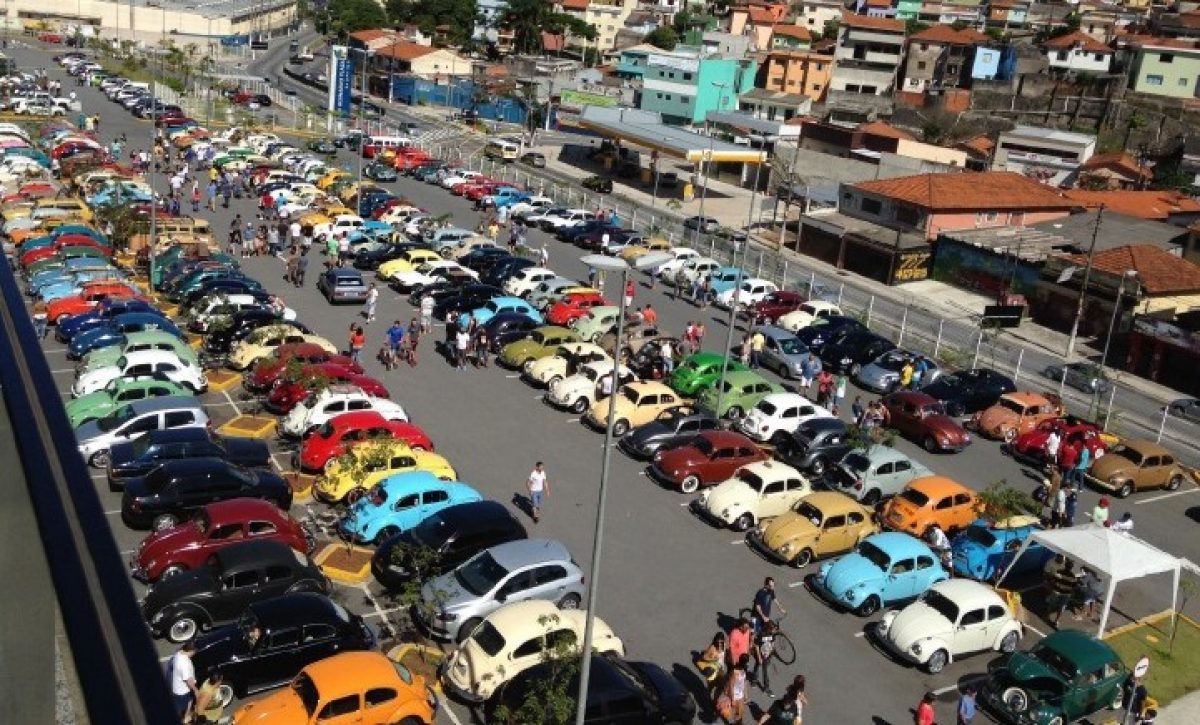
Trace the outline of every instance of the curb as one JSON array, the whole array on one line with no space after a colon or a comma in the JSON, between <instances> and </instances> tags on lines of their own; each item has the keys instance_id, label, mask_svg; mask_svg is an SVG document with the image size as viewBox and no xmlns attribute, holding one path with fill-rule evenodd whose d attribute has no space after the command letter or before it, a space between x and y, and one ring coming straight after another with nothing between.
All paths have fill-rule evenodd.
<instances>
[{"instance_id":1,"label":"curb","mask_svg":"<svg viewBox=\"0 0 1200 725\"><path fill-rule=\"evenodd\" d=\"M241 378L239 374L230 371L222 370L218 370L212 372L207 375L209 386L209 392L224 392L237 385Z\"/></svg>"},{"instance_id":2,"label":"curb","mask_svg":"<svg viewBox=\"0 0 1200 725\"><path fill-rule=\"evenodd\" d=\"M447 653L436 647L415 643L405 643L394 647L384 654L391 660L398 663L412 651L421 652L443 663L448 657ZM432 682L425 683L440 697L446 697L438 678L434 678Z\"/></svg>"},{"instance_id":3,"label":"curb","mask_svg":"<svg viewBox=\"0 0 1200 725\"><path fill-rule=\"evenodd\" d=\"M335 553L347 547L343 542L335 540L327 544L312 556L312 560L330 579L345 584L357 586L371 579L370 564L374 551L353 545L348 548L350 553L365 555L365 561L359 569L355 570L342 569L325 563Z\"/></svg>"},{"instance_id":4,"label":"curb","mask_svg":"<svg viewBox=\"0 0 1200 725\"><path fill-rule=\"evenodd\" d=\"M247 415L238 415L218 428L217 433L224 435L231 435L237 437L264 439L274 434L277 424L276 419L263 416Z\"/></svg>"}]
</instances>

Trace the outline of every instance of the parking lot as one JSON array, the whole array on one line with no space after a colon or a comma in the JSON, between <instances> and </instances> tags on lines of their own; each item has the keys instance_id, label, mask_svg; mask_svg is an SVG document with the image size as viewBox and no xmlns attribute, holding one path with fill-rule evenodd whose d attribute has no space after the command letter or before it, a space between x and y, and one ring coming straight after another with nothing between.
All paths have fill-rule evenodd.
<instances>
[{"instance_id":1,"label":"parking lot","mask_svg":"<svg viewBox=\"0 0 1200 725\"><path fill-rule=\"evenodd\" d=\"M718 629L726 629L768 574L778 578L786 628L799 652L791 670L772 674L772 682L783 683L793 674L806 674L811 705L806 713L809 722L906 722L921 694L928 689L940 695L939 716L948 720L959 684L986 672L987 654L953 663L936 676L894 663L875 651L865 634L868 621L826 606L807 591L803 580L815 567L800 571L772 565L750 552L742 535L710 526L688 512L691 497L664 489L647 477L644 464L613 452L602 570L589 573L588 584L599 587L599 613L623 639L630 658L655 661L698 691L702 689L691 660ZM386 372L373 357L392 319L407 321L418 314L401 295L384 288L376 321L370 325L363 363L368 373L382 381L468 483L490 498L505 503L524 495L526 476L536 460L545 460L551 490L541 522L536 525L520 512L532 535L561 539L584 569L590 561L603 438L574 416L543 404L543 392L520 381L518 372L501 368L455 370L434 352L433 339L422 340L419 365ZM1170 552L1195 560L1200 550L1194 531L1200 512L1194 482L1177 491L1142 493L1115 503L1114 517L1132 510L1138 536ZM977 439L960 454L929 454L904 439L895 445L933 470L978 490L999 479L1030 492L1041 477L1004 454L995 442ZM344 347L349 324L362 321L360 306L330 307L315 289L316 263L310 269L305 289L285 287L280 259L261 257L243 260L243 270L280 295L316 333ZM679 335L689 320L703 319L708 329L705 349L720 351L726 332L726 313L669 298L662 284L653 288L638 274L635 305L653 304L663 331ZM403 177L387 186L416 205L437 214L452 214L457 225L473 229L480 218L467 201L438 188ZM130 149L148 148L152 127L114 107L96 89L78 88L86 112L101 113L104 141L126 133ZM372 583L357 587L335 586L335 598L379 627L387 627L395 605ZM1160 581L1119 589L1116 607L1135 616L1163 610L1168 603ZM563 275L586 279L579 250L534 230L529 244L547 249L550 266ZM108 491L101 472L93 474L120 549L131 553L144 534L121 524L119 494ZM236 387L227 391L202 397L215 425L259 408ZM66 400L75 366L66 359L63 346L47 339L46 358ZM256 210L252 200L235 200L230 210L202 213L223 237L234 214L253 220ZM1031 588L1025 602L1032 612L1023 648L1052 627L1040 618L1041 592ZM43 68L71 83L40 51L16 50L17 61ZM290 470L291 449L281 441L271 440L273 459L281 472ZM1100 494L1086 489L1079 501L1080 518L1094 506ZM454 704L445 716L453 722L468 722L471 714ZM358 162L344 149L337 162L353 172ZM861 394L864 401L875 396L851 388L846 402ZM760 707L770 698L756 690L752 699ZM298 518L308 513L303 502L292 508ZM164 658L173 649L160 642Z\"/></svg>"}]
</instances>

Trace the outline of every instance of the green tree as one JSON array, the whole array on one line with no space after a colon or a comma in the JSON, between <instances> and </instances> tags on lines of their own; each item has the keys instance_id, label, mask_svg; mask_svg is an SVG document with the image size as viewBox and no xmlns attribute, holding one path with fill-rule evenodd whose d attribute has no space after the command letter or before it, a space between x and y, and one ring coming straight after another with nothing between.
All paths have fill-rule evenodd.
<instances>
[{"instance_id":1,"label":"green tree","mask_svg":"<svg viewBox=\"0 0 1200 725\"><path fill-rule=\"evenodd\" d=\"M978 494L977 513L981 516L991 521L996 522L1018 515L1039 514L1040 506L1026 493L1007 484L1003 479L990 484Z\"/></svg>"},{"instance_id":2,"label":"green tree","mask_svg":"<svg viewBox=\"0 0 1200 725\"><path fill-rule=\"evenodd\" d=\"M386 7L388 17L393 24L416 24L425 34L432 34L437 26L442 25L450 26L449 39L454 44L464 43L471 39L476 19L477 11L477 0L387 0Z\"/></svg>"},{"instance_id":3,"label":"green tree","mask_svg":"<svg viewBox=\"0 0 1200 725\"><path fill-rule=\"evenodd\" d=\"M330 13L329 30L337 36L342 37L361 30L381 27L387 24L387 17L382 6L375 0L339 0L339 2L329 4L328 8Z\"/></svg>"},{"instance_id":4,"label":"green tree","mask_svg":"<svg viewBox=\"0 0 1200 725\"><path fill-rule=\"evenodd\" d=\"M513 32L515 52L537 54L543 50L542 33L546 32L555 35L569 35L593 42L597 36L596 30L593 26L570 14L555 12L552 5L542 0L510 0L509 4L500 14L497 23L500 27Z\"/></svg>"},{"instance_id":5,"label":"green tree","mask_svg":"<svg viewBox=\"0 0 1200 725\"><path fill-rule=\"evenodd\" d=\"M669 26L661 26L642 38L644 42L664 50L669 51L674 50L679 41L679 37L675 30Z\"/></svg>"},{"instance_id":6,"label":"green tree","mask_svg":"<svg viewBox=\"0 0 1200 725\"><path fill-rule=\"evenodd\" d=\"M580 665L579 647L572 639L558 638L543 649L542 660L546 670L542 676L531 680L520 705L514 708L503 705L497 707L494 713L495 720L506 725L516 725L526 723L538 723L542 725L567 725L572 722L576 706L575 692ZM556 615L543 615L538 618L538 623L543 629L544 638L557 627L560 618Z\"/></svg>"}]
</instances>

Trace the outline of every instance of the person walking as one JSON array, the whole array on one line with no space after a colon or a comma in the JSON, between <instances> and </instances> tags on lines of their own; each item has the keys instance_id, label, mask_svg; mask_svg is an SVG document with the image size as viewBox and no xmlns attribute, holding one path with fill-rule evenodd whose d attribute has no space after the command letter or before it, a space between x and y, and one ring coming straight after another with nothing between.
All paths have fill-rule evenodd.
<instances>
[{"instance_id":1,"label":"person walking","mask_svg":"<svg viewBox=\"0 0 1200 725\"><path fill-rule=\"evenodd\" d=\"M39 340L43 340L46 336L48 328L48 305L43 299L38 299L34 304L32 310L32 320L35 328L35 332Z\"/></svg>"},{"instance_id":2,"label":"person walking","mask_svg":"<svg viewBox=\"0 0 1200 725\"><path fill-rule=\"evenodd\" d=\"M365 302L366 306L365 315L367 323L374 322L379 293L375 283L371 283L367 292Z\"/></svg>"},{"instance_id":3,"label":"person walking","mask_svg":"<svg viewBox=\"0 0 1200 725\"><path fill-rule=\"evenodd\" d=\"M635 285L634 280L630 279L626 281L624 288L624 303L627 309L632 307L635 294Z\"/></svg>"},{"instance_id":4,"label":"person walking","mask_svg":"<svg viewBox=\"0 0 1200 725\"><path fill-rule=\"evenodd\" d=\"M195 701L198 691L192 659L196 649L195 641L188 641L170 658L170 682L171 692L177 714L182 720Z\"/></svg>"},{"instance_id":5,"label":"person walking","mask_svg":"<svg viewBox=\"0 0 1200 725\"><path fill-rule=\"evenodd\" d=\"M643 306L642 315L643 324L647 327L657 327L658 315L649 303Z\"/></svg>"},{"instance_id":6,"label":"person walking","mask_svg":"<svg viewBox=\"0 0 1200 725\"><path fill-rule=\"evenodd\" d=\"M660 350L660 357L664 373L664 377L671 375L674 369L674 354L670 338L663 338Z\"/></svg>"},{"instance_id":7,"label":"person walking","mask_svg":"<svg viewBox=\"0 0 1200 725\"><path fill-rule=\"evenodd\" d=\"M801 725L803 717L803 709L808 703L805 691L806 685L805 676L797 675L788 687L783 696L774 702L760 717L756 722L756 725Z\"/></svg>"},{"instance_id":8,"label":"person walking","mask_svg":"<svg viewBox=\"0 0 1200 725\"><path fill-rule=\"evenodd\" d=\"M761 360L766 340L761 330L755 329L750 336L750 367L755 370L761 366Z\"/></svg>"},{"instance_id":9,"label":"person walking","mask_svg":"<svg viewBox=\"0 0 1200 725\"><path fill-rule=\"evenodd\" d=\"M834 416L838 415L840 406L846 395L848 384L848 377L845 372L841 372L836 377L834 383L834 398L831 410Z\"/></svg>"},{"instance_id":10,"label":"person walking","mask_svg":"<svg viewBox=\"0 0 1200 725\"><path fill-rule=\"evenodd\" d=\"M1067 494L1061 527L1072 527L1077 513L1078 501L1078 488L1071 484L1066 484Z\"/></svg>"},{"instance_id":11,"label":"person walking","mask_svg":"<svg viewBox=\"0 0 1200 725\"><path fill-rule=\"evenodd\" d=\"M456 366L458 370L465 370L466 364L467 353L471 340L471 334L460 326L455 334Z\"/></svg>"},{"instance_id":12,"label":"person walking","mask_svg":"<svg viewBox=\"0 0 1200 725\"><path fill-rule=\"evenodd\" d=\"M363 328L359 325L352 325L349 338L350 356L349 356L354 363L360 363L361 352L365 344L365 334Z\"/></svg>"},{"instance_id":13,"label":"person walking","mask_svg":"<svg viewBox=\"0 0 1200 725\"><path fill-rule=\"evenodd\" d=\"M935 696L933 692L927 691L922 697L916 708L915 715L915 725L935 725L935 715L933 705L935 700Z\"/></svg>"},{"instance_id":14,"label":"person walking","mask_svg":"<svg viewBox=\"0 0 1200 725\"><path fill-rule=\"evenodd\" d=\"M1059 456L1059 452L1062 441L1062 437L1057 429L1052 429L1047 437L1044 450L1047 463L1053 465L1057 464Z\"/></svg>"},{"instance_id":15,"label":"person walking","mask_svg":"<svg viewBox=\"0 0 1200 725\"><path fill-rule=\"evenodd\" d=\"M422 297L420 301L420 306L421 328L422 332L427 334L432 331L433 319L433 312L435 304L432 294L427 292Z\"/></svg>"},{"instance_id":16,"label":"person walking","mask_svg":"<svg viewBox=\"0 0 1200 725\"><path fill-rule=\"evenodd\" d=\"M396 319L393 324L387 331L387 338L392 354L393 360L399 360L401 355L401 350L405 335L405 329L399 319Z\"/></svg>"},{"instance_id":17,"label":"person walking","mask_svg":"<svg viewBox=\"0 0 1200 725\"><path fill-rule=\"evenodd\" d=\"M1070 484L1060 484L1052 502L1051 519L1051 528L1059 528L1064 525L1066 506Z\"/></svg>"},{"instance_id":18,"label":"person walking","mask_svg":"<svg viewBox=\"0 0 1200 725\"><path fill-rule=\"evenodd\" d=\"M828 370L822 370L817 376L816 382L817 386L817 404L829 410L832 404L834 380L833 374Z\"/></svg>"},{"instance_id":19,"label":"person walking","mask_svg":"<svg viewBox=\"0 0 1200 725\"><path fill-rule=\"evenodd\" d=\"M717 713L725 723L742 723L745 709L749 695L749 678L747 672L750 659L749 654L743 654L735 662L731 671L726 679L724 689L716 704Z\"/></svg>"},{"instance_id":20,"label":"person walking","mask_svg":"<svg viewBox=\"0 0 1200 725\"><path fill-rule=\"evenodd\" d=\"M967 685L964 688L959 700L957 711L957 725L972 725L977 712L976 695L976 688L972 685Z\"/></svg>"},{"instance_id":21,"label":"person walking","mask_svg":"<svg viewBox=\"0 0 1200 725\"><path fill-rule=\"evenodd\" d=\"M309 259L306 254L302 254L297 257L294 278L294 283L295 287L299 288L303 286L308 265L309 265Z\"/></svg>"},{"instance_id":22,"label":"person walking","mask_svg":"<svg viewBox=\"0 0 1200 725\"><path fill-rule=\"evenodd\" d=\"M533 469L529 474L526 485L529 496L531 509L531 515L535 524L540 522L541 511L545 498L549 496L550 488L543 461L537 461Z\"/></svg>"},{"instance_id":23,"label":"person walking","mask_svg":"<svg viewBox=\"0 0 1200 725\"><path fill-rule=\"evenodd\" d=\"M765 623L770 622L773 607L777 606L786 615L786 611L782 605L778 603L775 588L775 579L769 576L764 579L763 585L756 592L752 602L751 613L753 628L756 633L760 631Z\"/></svg>"},{"instance_id":24,"label":"person walking","mask_svg":"<svg viewBox=\"0 0 1200 725\"><path fill-rule=\"evenodd\" d=\"M713 637L709 646L704 649L693 663L704 678L710 698L715 701L720 691L726 669L725 659L728 646L726 633L719 630Z\"/></svg>"},{"instance_id":25,"label":"person walking","mask_svg":"<svg viewBox=\"0 0 1200 725\"><path fill-rule=\"evenodd\" d=\"M1072 484L1077 487L1082 487L1085 482L1085 475L1090 467L1092 456L1090 448L1085 444L1081 442L1078 447L1078 454L1074 466L1070 469L1069 476Z\"/></svg>"}]
</instances>

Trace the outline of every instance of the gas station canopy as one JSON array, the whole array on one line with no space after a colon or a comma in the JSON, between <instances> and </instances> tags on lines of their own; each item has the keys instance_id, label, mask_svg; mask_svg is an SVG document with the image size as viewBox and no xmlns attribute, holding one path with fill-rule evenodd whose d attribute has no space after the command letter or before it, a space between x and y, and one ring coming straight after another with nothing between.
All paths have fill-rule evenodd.
<instances>
[{"instance_id":1,"label":"gas station canopy","mask_svg":"<svg viewBox=\"0 0 1200 725\"><path fill-rule=\"evenodd\" d=\"M664 154L696 163L708 159L711 163L736 162L754 164L766 163L767 152L745 146L726 142L663 123L658 113L626 108L607 108L595 106L586 106L580 116L579 125L606 137L617 139L659 151Z\"/></svg>"}]
</instances>

